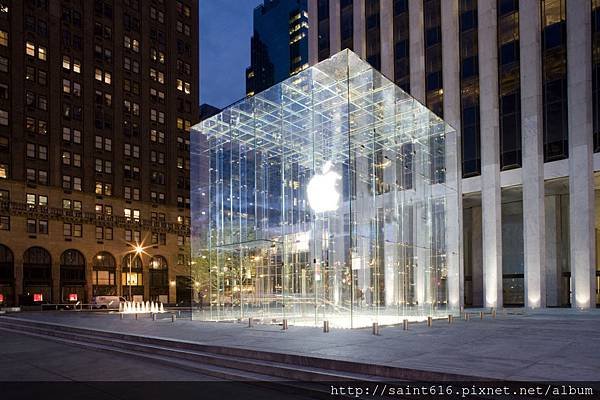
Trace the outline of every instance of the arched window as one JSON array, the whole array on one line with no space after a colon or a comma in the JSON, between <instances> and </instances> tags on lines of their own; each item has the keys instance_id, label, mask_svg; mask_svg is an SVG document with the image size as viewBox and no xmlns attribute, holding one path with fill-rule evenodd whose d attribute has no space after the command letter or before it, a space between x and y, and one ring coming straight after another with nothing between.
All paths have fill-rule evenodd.
<instances>
[{"instance_id":1,"label":"arched window","mask_svg":"<svg viewBox=\"0 0 600 400\"><path fill-rule=\"evenodd\" d=\"M86 265L85 258L82 253L74 249L70 249L63 252L60 258L61 268L60 272L61 280L61 285L70 284L85 284L85 267Z\"/></svg>"},{"instance_id":2,"label":"arched window","mask_svg":"<svg viewBox=\"0 0 600 400\"><path fill-rule=\"evenodd\" d=\"M33 265L51 265L51 256L49 252L45 249L40 247L35 246L30 248L26 250L23 256L23 260L24 264Z\"/></svg>"},{"instance_id":3,"label":"arched window","mask_svg":"<svg viewBox=\"0 0 600 400\"><path fill-rule=\"evenodd\" d=\"M32 284L42 284L44 285L51 284L52 277L51 272L51 267L52 263L50 254L46 249L36 246L28 249L24 252L23 259L23 272L25 285Z\"/></svg>"},{"instance_id":4,"label":"arched window","mask_svg":"<svg viewBox=\"0 0 600 400\"><path fill-rule=\"evenodd\" d=\"M158 255L160 256L154 256L151 258L149 266L151 270L164 270L168 268L168 265L166 259L162 256Z\"/></svg>"},{"instance_id":5,"label":"arched window","mask_svg":"<svg viewBox=\"0 0 600 400\"><path fill-rule=\"evenodd\" d=\"M138 255L133 258L132 270L137 270L141 271L143 268L143 264L141 259ZM132 257L131 257L127 255L123 259L123 270L127 269L128 271L129 267L129 264Z\"/></svg>"}]
</instances>

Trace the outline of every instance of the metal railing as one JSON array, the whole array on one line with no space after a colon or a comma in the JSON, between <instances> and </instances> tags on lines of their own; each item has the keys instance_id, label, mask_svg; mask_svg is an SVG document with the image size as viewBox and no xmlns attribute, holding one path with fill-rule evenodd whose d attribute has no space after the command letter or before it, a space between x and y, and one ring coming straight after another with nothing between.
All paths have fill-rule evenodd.
<instances>
[{"instance_id":1,"label":"metal railing","mask_svg":"<svg viewBox=\"0 0 600 400\"><path fill-rule=\"evenodd\" d=\"M190 231L189 225L148 219L137 219L120 216L110 215L44 206L30 204L19 202L0 201L0 212L6 212L13 215L25 216L29 218L57 220L100 226L119 227L128 227L165 233L174 233L189 236Z\"/></svg>"}]
</instances>

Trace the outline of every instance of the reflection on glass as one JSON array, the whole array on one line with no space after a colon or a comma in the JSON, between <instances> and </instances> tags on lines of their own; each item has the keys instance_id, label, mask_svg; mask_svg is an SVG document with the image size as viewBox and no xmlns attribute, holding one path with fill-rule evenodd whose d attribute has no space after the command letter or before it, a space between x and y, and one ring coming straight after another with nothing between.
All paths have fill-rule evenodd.
<instances>
[{"instance_id":1,"label":"reflection on glass","mask_svg":"<svg viewBox=\"0 0 600 400\"><path fill-rule=\"evenodd\" d=\"M267 322L286 320L295 325L320 325L327 319L332 327L359 327L375 323L392 324L455 312L449 305L448 276L458 276L459 254L446 254L449 226L458 226L446 207L457 196L456 183L449 178L458 176L455 165L445 163L445 154L456 141L454 130L348 49L255 96L242 100L192 128L192 276L194 283L194 319L231 320L254 318Z\"/></svg>"}]
</instances>

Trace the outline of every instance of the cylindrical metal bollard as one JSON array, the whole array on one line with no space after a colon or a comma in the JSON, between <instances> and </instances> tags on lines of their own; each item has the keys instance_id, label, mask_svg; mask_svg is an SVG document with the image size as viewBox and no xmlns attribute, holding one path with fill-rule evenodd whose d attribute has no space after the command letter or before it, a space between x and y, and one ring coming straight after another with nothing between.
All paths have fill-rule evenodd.
<instances>
[{"instance_id":1,"label":"cylindrical metal bollard","mask_svg":"<svg viewBox=\"0 0 600 400\"><path fill-rule=\"evenodd\" d=\"M172 318L170 319L172 319L172 323L174 323L175 322L177 317L176 316L175 314L172 314Z\"/></svg>"},{"instance_id":2,"label":"cylindrical metal bollard","mask_svg":"<svg viewBox=\"0 0 600 400\"><path fill-rule=\"evenodd\" d=\"M372 334L378 336L380 334L378 322L374 322L372 326Z\"/></svg>"},{"instance_id":3,"label":"cylindrical metal bollard","mask_svg":"<svg viewBox=\"0 0 600 400\"><path fill-rule=\"evenodd\" d=\"M469 321L470 319L470 315L469 313L465 313L464 315L464 319L465 321Z\"/></svg>"},{"instance_id":4,"label":"cylindrical metal bollard","mask_svg":"<svg viewBox=\"0 0 600 400\"><path fill-rule=\"evenodd\" d=\"M494 318L495 320L496 316L496 309L492 309L492 318Z\"/></svg>"},{"instance_id":5,"label":"cylindrical metal bollard","mask_svg":"<svg viewBox=\"0 0 600 400\"><path fill-rule=\"evenodd\" d=\"M449 324L453 323L453 319L454 319L453 315L449 314L448 317L448 322Z\"/></svg>"},{"instance_id":6,"label":"cylindrical metal bollard","mask_svg":"<svg viewBox=\"0 0 600 400\"><path fill-rule=\"evenodd\" d=\"M249 317L248 320L248 326L250 329L253 325L253 322L252 317Z\"/></svg>"},{"instance_id":7,"label":"cylindrical metal bollard","mask_svg":"<svg viewBox=\"0 0 600 400\"><path fill-rule=\"evenodd\" d=\"M135 320L138 320L138 315L136 312L135 316Z\"/></svg>"},{"instance_id":8,"label":"cylindrical metal bollard","mask_svg":"<svg viewBox=\"0 0 600 400\"><path fill-rule=\"evenodd\" d=\"M323 331L324 333L328 333L329 331L329 321L323 321Z\"/></svg>"},{"instance_id":9,"label":"cylindrical metal bollard","mask_svg":"<svg viewBox=\"0 0 600 400\"><path fill-rule=\"evenodd\" d=\"M479 315L480 313L480 319L483 319L484 317L484 312L482 311L480 311Z\"/></svg>"},{"instance_id":10,"label":"cylindrical metal bollard","mask_svg":"<svg viewBox=\"0 0 600 400\"><path fill-rule=\"evenodd\" d=\"M152 313L152 320L155 321L156 321L156 313Z\"/></svg>"},{"instance_id":11,"label":"cylindrical metal bollard","mask_svg":"<svg viewBox=\"0 0 600 400\"><path fill-rule=\"evenodd\" d=\"M408 330L409 324L409 323L408 319L404 319L403 322L403 330Z\"/></svg>"},{"instance_id":12,"label":"cylindrical metal bollard","mask_svg":"<svg viewBox=\"0 0 600 400\"><path fill-rule=\"evenodd\" d=\"M124 314L122 313L120 313L120 319L123 320L124 318Z\"/></svg>"},{"instance_id":13,"label":"cylindrical metal bollard","mask_svg":"<svg viewBox=\"0 0 600 400\"><path fill-rule=\"evenodd\" d=\"M427 326L430 327L432 326L432 318L433 317L429 316L427 318Z\"/></svg>"},{"instance_id":14,"label":"cylindrical metal bollard","mask_svg":"<svg viewBox=\"0 0 600 400\"><path fill-rule=\"evenodd\" d=\"M287 319L283 319L282 326L282 330L287 330L288 328L288 323Z\"/></svg>"}]
</instances>

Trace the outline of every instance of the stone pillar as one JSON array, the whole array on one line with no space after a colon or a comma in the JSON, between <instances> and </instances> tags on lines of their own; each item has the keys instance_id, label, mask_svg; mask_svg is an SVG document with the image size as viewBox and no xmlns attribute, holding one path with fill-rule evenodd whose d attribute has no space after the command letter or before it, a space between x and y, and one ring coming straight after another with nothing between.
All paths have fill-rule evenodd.
<instances>
[{"instance_id":1,"label":"stone pillar","mask_svg":"<svg viewBox=\"0 0 600 400\"><path fill-rule=\"evenodd\" d=\"M455 130L454 134L446 137L446 157L447 171L453 171L456 167L457 175L447 172L446 180L450 186L454 186L456 192L449 194L446 211L447 215L446 230L446 257L448 265L448 303L450 307L457 308L464 305L464 259L462 255L463 245L463 214L462 199L461 124L459 61L458 14L458 0L446 0L441 2L442 47L444 94L443 109L445 121Z\"/></svg>"},{"instance_id":2,"label":"stone pillar","mask_svg":"<svg viewBox=\"0 0 600 400\"><path fill-rule=\"evenodd\" d=\"M381 73L394 83L394 39L393 0L380 0L380 32L381 54Z\"/></svg>"},{"instance_id":3,"label":"stone pillar","mask_svg":"<svg viewBox=\"0 0 600 400\"><path fill-rule=\"evenodd\" d=\"M423 5L423 0L409 0L409 33L410 75L410 83L411 95L425 105L425 73L424 40Z\"/></svg>"},{"instance_id":4,"label":"stone pillar","mask_svg":"<svg viewBox=\"0 0 600 400\"><path fill-rule=\"evenodd\" d=\"M478 5L478 42L479 64L480 106L480 129L482 148L481 160L482 168L482 189L483 265L484 307L499 307L503 306L502 295L502 283L501 196L499 158L498 58L497 49L497 19L496 0L479 0Z\"/></svg>"},{"instance_id":5,"label":"stone pillar","mask_svg":"<svg viewBox=\"0 0 600 400\"><path fill-rule=\"evenodd\" d=\"M534 55L524 59L520 66L521 100L522 164L523 200L524 277L525 307L530 308L546 307L546 281L545 277L546 235L545 226L543 136L541 42L541 19L539 2L522 2L519 11L520 53Z\"/></svg>"},{"instance_id":6,"label":"stone pillar","mask_svg":"<svg viewBox=\"0 0 600 400\"><path fill-rule=\"evenodd\" d=\"M317 0L308 0L308 7L309 23L310 29L308 29L308 37L309 59L309 63L311 66L318 63L318 9Z\"/></svg>"},{"instance_id":7,"label":"stone pillar","mask_svg":"<svg viewBox=\"0 0 600 400\"><path fill-rule=\"evenodd\" d=\"M354 51L360 58L365 59L366 57L366 52L365 11L365 0L353 0L353 43Z\"/></svg>"},{"instance_id":8,"label":"stone pillar","mask_svg":"<svg viewBox=\"0 0 600 400\"><path fill-rule=\"evenodd\" d=\"M340 22L341 24L340 15L340 0L329 0L329 5L330 39L330 55L333 55L337 53L341 50L341 35Z\"/></svg>"},{"instance_id":9,"label":"stone pillar","mask_svg":"<svg viewBox=\"0 0 600 400\"><path fill-rule=\"evenodd\" d=\"M567 44L568 62L567 66L568 98L569 158L569 175L570 253L570 263L572 278L572 307L583 308L595 308L596 298L594 221L595 217L593 162L592 110L591 33L591 7L590 0L567 1Z\"/></svg>"}]
</instances>

